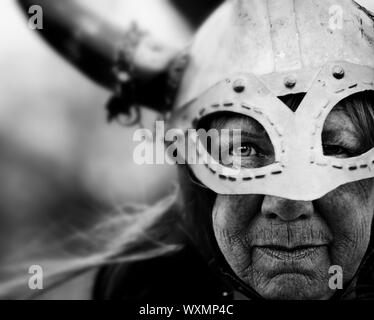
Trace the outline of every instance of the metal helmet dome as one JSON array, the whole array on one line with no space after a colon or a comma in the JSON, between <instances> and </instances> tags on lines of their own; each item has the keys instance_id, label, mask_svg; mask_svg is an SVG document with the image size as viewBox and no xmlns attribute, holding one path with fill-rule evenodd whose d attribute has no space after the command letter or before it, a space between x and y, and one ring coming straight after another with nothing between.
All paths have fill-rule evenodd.
<instances>
[{"instance_id":1,"label":"metal helmet dome","mask_svg":"<svg viewBox=\"0 0 374 320\"><path fill-rule=\"evenodd\" d=\"M373 15L354 1L347 0L227 0L215 11L198 32L190 49L190 60L181 83L175 106L180 107L196 98L203 92L229 75L236 73L250 73L260 76L267 87L271 88L275 95L280 96L290 93L307 92L319 69L328 61L344 61L364 66L374 67L374 28ZM292 88L286 87L284 81L287 75L297 76L296 83Z\"/></svg>"}]
</instances>

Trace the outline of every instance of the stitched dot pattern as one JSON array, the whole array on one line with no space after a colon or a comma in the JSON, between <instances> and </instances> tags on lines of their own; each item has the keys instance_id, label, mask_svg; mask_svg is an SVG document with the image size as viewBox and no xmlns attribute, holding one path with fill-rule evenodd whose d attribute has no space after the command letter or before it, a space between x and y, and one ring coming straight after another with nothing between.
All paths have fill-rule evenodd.
<instances>
[{"instance_id":1,"label":"stitched dot pattern","mask_svg":"<svg viewBox=\"0 0 374 320\"><path fill-rule=\"evenodd\" d=\"M249 106L245 103L239 103L238 106L243 109L251 111L263 117L274 129L279 138L283 138L282 129L278 128L268 115L265 115L263 111L258 108ZM225 174L216 169L211 167L204 159L204 166L214 175L218 175L219 179L227 181L235 182L239 180L238 178L231 176ZM271 171L265 170L260 174L253 176L247 176L240 178L243 181L250 181L254 179L260 180L265 178L269 175L274 175L274 176L282 174L282 170L276 169L278 170ZM219 103L214 103L209 106L211 110L214 109L214 113L219 107L227 108L231 108L237 105L234 102L226 101L221 104ZM209 112L209 108L203 107L198 112L199 116L195 118L192 122L193 128L197 129L198 123L201 117L205 115ZM281 149L281 153L286 153L283 139L281 139L280 142ZM197 148L198 152L197 153L199 157L203 156L201 152L200 148ZM281 164L284 168L284 165L278 161L276 161L275 164Z\"/></svg>"},{"instance_id":2,"label":"stitched dot pattern","mask_svg":"<svg viewBox=\"0 0 374 320\"><path fill-rule=\"evenodd\" d=\"M338 160L331 158L322 162L315 162L315 158L313 154L309 163L314 164L323 167L330 166L335 169L338 170L356 171L362 169L362 170L367 169L372 169L369 167L374 165L374 160L364 164L351 163L347 165L342 165ZM312 133L313 137L312 144L310 148L313 152L315 149L315 143L317 138L316 133L317 135L318 130L322 128L323 124L321 120L325 118L326 112L328 109L329 104L330 106L330 101L326 101L323 105L319 112L314 118L316 120L316 124L314 129ZM355 83L335 91L335 94L340 94L348 90L354 89L358 87L359 83ZM374 82L362 81L363 86L368 86L374 88Z\"/></svg>"}]
</instances>

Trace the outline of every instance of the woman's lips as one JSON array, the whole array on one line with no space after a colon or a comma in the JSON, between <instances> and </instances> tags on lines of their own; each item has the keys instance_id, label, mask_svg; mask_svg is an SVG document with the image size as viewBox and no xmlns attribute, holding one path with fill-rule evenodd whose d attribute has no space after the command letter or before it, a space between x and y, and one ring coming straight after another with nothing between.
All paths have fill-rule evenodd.
<instances>
[{"instance_id":1,"label":"woman's lips","mask_svg":"<svg viewBox=\"0 0 374 320\"><path fill-rule=\"evenodd\" d=\"M254 250L258 250L260 254L261 253L276 259L283 260L289 260L293 261L300 260L307 258L309 258L315 254L326 245L307 245L290 248L279 246L270 245L272 246L258 246L254 247Z\"/></svg>"}]
</instances>

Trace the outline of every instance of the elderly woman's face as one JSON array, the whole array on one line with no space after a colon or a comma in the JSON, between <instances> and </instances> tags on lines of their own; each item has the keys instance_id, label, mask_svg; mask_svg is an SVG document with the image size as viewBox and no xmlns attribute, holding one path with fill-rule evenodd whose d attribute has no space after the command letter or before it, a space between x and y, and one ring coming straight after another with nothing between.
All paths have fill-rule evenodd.
<instances>
[{"instance_id":1,"label":"elderly woman's face","mask_svg":"<svg viewBox=\"0 0 374 320\"><path fill-rule=\"evenodd\" d=\"M374 210L374 182L370 179L341 186L320 199L313 201L296 201L265 195L218 196L213 211L213 227L218 244L225 258L238 277L264 297L271 299L327 299L335 293L329 287L329 267L337 265L342 267L344 283L353 278L367 249L370 237L372 217ZM241 146L232 148L230 155L242 157L242 163L254 166L265 165L272 162L274 158L272 145L266 133L257 122L239 115L233 115L214 119L211 126L218 129L241 128L244 133ZM348 115L342 108L336 107L330 114L325 124L323 136L324 151L326 155L338 157L351 157L365 152L359 132ZM308 188L307 182L299 188ZM223 143L214 140L213 143Z\"/></svg>"}]
</instances>

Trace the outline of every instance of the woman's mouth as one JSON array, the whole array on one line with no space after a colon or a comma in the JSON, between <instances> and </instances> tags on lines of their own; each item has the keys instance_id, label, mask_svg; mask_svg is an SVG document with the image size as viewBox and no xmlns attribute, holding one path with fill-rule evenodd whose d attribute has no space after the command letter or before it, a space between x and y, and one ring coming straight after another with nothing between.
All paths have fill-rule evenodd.
<instances>
[{"instance_id":1,"label":"woman's mouth","mask_svg":"<svg viewBox=\"0 0 374 320\"><path fill-rule=\"evenodd\" d=\"M289 248L287 247L272 245L267 246L257 246L252 249L256 250L260 254L266 255L279 260L293 261L300 260L307 258L309 258L314 255L326 246L324 245L306 245Z\"/></svg>"},{"instance_id":2,"label":"woman's mouth","mask_svg":"<svg viewBox=\"0 0 374 320\"><path fill-rule=\"evenodd\" d=\"M286 276L288 281L290 277L308 276L313 278L316 274L322 270L328 270L329 261L328 254L328 244L312 244L293 246L282 246L273 244L271 245L264 245L252 247L252 267L268 277L269 279L272 278L283 279L282 276Z\"/></svg>"}]
</instances>

